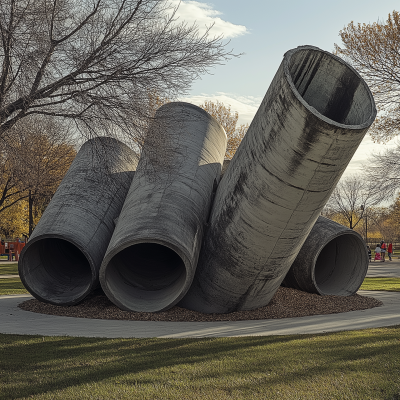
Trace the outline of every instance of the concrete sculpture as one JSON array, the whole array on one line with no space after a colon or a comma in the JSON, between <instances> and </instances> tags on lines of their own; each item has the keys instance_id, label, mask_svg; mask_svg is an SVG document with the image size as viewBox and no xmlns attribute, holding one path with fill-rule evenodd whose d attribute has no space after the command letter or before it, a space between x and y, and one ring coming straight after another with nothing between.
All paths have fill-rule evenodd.
<instances>
[{"instance_id":1,"label":"concrete sculpture","mask_svg":"<svg viewBox=\"0 0 400 400\"><path fill-rule=\"evenodd\" d=\"M355 231L335 222L323 217L319 217L301 249L283 282L285 286L294 288L308 292L323 295L330 295L349 296L355 294L361 285L366 275L369 262L366 245L362 237Z\"/></svg>"},{"instance_id":2,"label":"concrete sculpture","mask_svg":"<svg viewBox=\"0 0 400 400\"><path fill-rule=\"evenodd\" d=\"M78 303L99 284L99 271L102 260L114 229L114 219L118 217L130 185L137 162L136 154L124 144L114 139L105 136L87 141L81 148L22 252L19 264L19 272L22 282L32 295L42 301L58 305L70 305Z\"/></svg>"},{"instance_id":3,"label":"concrete sculpture","mask_svg":"<svg viewBox=\"0 0 400 400\"><path fill-rule=\"evenodd\" d=\"M283 280L335 186L375 117L376 111L372 94L360 75L340 58L311 46L302 46L287 52L242 143L233 158L218 187L196 273L192 286L180 303L183 307L207 313L225 313L237 310L253 309L268 304Z\"/></svg>"},{"instance_id":4,"label":"concrete sculpture","mask_svg":"<svg viewBox=\"0 0 400 400\"><path fill-rule=\"evenodd\" d=\"M103 290L111 301L124 310L143 311L160 311L171 307L179 301L190 287L195 271L204 231L208 218L213 194L218 184L227 141L225 132L215 119L199 107L186 103L170 103L161 107L157 112L155 121L148 132L136 173L119 218L100 271L100 279ZM158 153L154 154L155 145L158 149Z\"/></svg>"},{"instance_id":5,"label":"concrete sculpture","mask_svg":"<svg viewBox=\"0 0 400 400\"><path fill-rule=\"evenodd\" d=\"M59 305L70 305L81 301L99 282L109 299L124 310L148 312L162 311L176 304L205 313L224 313L261 307L268 303L286 276L285 284L315 293L349 295L356 291L364 278L367 266L365 247L359 234L318 216L376 115L375 105L369 89L358 73L338 57L311 46L302 46L287 52L244 139L220 180L227 139L224 131L215 119L199 107L186 103L170 103L161 107L148 131L137 169L135 153L122 143L110 138L99 138L88 141L81 149L21 255L19 269L22 282L37 299Z\"/></svg>"}]
</instances>

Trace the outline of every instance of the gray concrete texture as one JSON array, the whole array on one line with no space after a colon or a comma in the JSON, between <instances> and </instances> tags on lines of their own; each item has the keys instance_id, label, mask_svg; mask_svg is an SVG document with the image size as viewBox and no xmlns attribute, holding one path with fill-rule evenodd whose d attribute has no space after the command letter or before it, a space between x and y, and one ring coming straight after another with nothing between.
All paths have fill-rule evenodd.
<instances>
[{"instance_id":1,"label":"gray concrete texture","mask_svg":"<svg viewBox=\"0 0 400 400\"><path fill-rule=\"evenodd\" d=\"M229 165L218 187L209 223L193 284L180 305L197 311L209 313L225 313L237 310L249 310L268 304L289 270L330 195L376 115L376 108L369 88L358 73L338 57L312 46L302 46L287 52L246 135Z\"/></svg>"},{"instance_id":2,"label":"gray concrete texture","mask_svg":"<svg viewBox=\"0 0 400 400\"><path fill-rule=\"evenodd\" d=\"M124 144L112 138L100 137L86 142L81 148L22 252L19 262L19 274L24 285L33 296L42 301L58 305L73 305L84 299L99 283L99 269L114 229L114 220L119 214L132 180L137 163L136 154Z\"/></svg>"},{"instance_id":3,"label":"gray concrete texture","mask_svg":"<svg viewBox=\"0 0 400 400\"><path fill-rule=\"evenodd\" d=\"M168 309L177 303L189 289L193 279L213 196L219 182L227 141L226 133L216 120L200 108L188 103L175 102L163 106L157 111L155 120L146 137L138 167L101 267L100 276L101 285L108 298L120 308L126 310L153 312Z\"/></svg>"},{"instance_id":4,"label":"gray concrete texture","mask_svg":"<svg viewBox=\"0 0 400 400\"><path fill-rule=\"evenodd\" d=\"M367 273L369 262L368 254L365 242L358 233L342 225L323 217L319 217L312 229L284 280L282 285L304 291L324 295L330 295L349 296L355 294L360 287Z\"/></svg>"}]
</instances>

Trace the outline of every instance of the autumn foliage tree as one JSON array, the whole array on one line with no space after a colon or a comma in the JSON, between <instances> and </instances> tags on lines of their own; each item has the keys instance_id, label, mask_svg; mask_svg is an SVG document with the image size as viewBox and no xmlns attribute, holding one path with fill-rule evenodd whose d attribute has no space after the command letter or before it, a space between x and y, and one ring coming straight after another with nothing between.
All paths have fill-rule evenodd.
<instances>
[{"instance_id":1,"label":"autumn foliage tree","mask_svg":"<svg viewBox=\"0 0 400 400\"><path fill-rule=\"evenodd\" d=\"M366 80L374 96L379 114L370 132L374 141L381 142L387 141L399 134L400 124L400 13L394 10L385 21L380 21L370 24L352 22L339 32L342 42L342 46L335 44L335 52L355 67Z\"/></svg>"},{"instance_id":2,"label":"autumn foliage tree","mask_svg":"<svg viewBox=\"0 0 400 400\"><path fill-rule=\"evenodd\" d=\"M225 104L216 100L216 102L210 101L205 101L200 107L202 108L215 118L221 125L224 128L228 138L227 148L225 158L231 160L245 135L249 126L248 124L241 124L238 128L237 125L239 115L237 111L232 111L230 106L223 105Z\"/></svg>"},{"instance_id":3,"label":"autumn foliage tree","mask_svg":"<svg viewBox=\"0 0 400 400\"><path fill-rule=\"evenodd\" d=\"M16 209L16 205L22 201L27 201L28 221L29 228L27 234L31 234L35 224L57 188L72 162L76 154L75 147L70 142L68 130L51 118L30 118L25 119L23 124L16 124L12 129L12 134L7 137L1 138L3 159L0 166L2 175L0 183L0 215L4 216L4 214Z\"/></svg>"}]
</instances>

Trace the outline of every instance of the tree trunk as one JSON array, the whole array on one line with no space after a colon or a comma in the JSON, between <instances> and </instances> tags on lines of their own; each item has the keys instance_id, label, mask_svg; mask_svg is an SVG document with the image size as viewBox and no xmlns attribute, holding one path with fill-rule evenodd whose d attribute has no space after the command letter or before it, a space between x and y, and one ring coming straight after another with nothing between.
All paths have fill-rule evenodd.
<instances>
[{"instance_id":1,"label":"tree trunk","mask_svg":"<svg viewBox=\"0 0 400 400\"><path fill-rule=\"evenodd\" d=\"M33 231L33 204L34 200L30 189L29 191L28 203L29 205L29 237L30 237Z\"/></svg>"}]
</instances>

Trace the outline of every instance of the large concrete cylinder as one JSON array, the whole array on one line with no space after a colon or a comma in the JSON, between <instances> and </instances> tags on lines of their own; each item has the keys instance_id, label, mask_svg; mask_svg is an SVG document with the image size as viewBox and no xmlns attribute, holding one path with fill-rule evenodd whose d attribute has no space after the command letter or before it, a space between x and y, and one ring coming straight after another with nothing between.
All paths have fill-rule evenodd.
<instances>
[{"instance_id":1,"label":"large concrete cylinder","mask_svg":"<svg viewBox=\"0 0 400 400\"><path fill-rule=\"evenodd\" d=\"M147 135L138 167L101 268L100 277L101 286L110 300L122 309L146 312L153 312L168 309L178 302L187 291L193 279L205 228L209 215L212 199L219 181L227 140L225 132L215 119L199 107L186 103L170 103L161 107L156 114L156 118Z\"/></svg>"},{"instance_id":2,"label":"large concrete cylinder","mask_svg":"<svg viewBox=\"0 0 400 400\"><path fill-rule=\"evenodd\" d=\"M349 296L355 294L361 285L367 273L369 261L366 245L362 237L355 231L335 222L323 217L319 217L306 240L284 280L282 285L313 293L325 295Z\"/></svg>"},{"instance_id":3,"label":"large concrete cylinder","mask_svg":"<svg viewBox=\"0 0 400 400\"><path fill-rule=\"evenodd\" d=\"M84 299L99 283L99 269L114 229L114 219L118 217L132 180L137 163L136 154L124 144L112 138L100 137L88 141L82 146L22 252L19 262L19 272L22 282L31 294L42 301L58 305L73 305Z\"/></svg>"},{"instance_id":4,"label":"large concrete cylinder","mask_svg":"<svg viewBox=\"0 0 400 400\"><path fill-rule=\"evenodd\" d=\"M375 105L371 92L359 74L342 60L332 54L310 46L302 46L287 52L244 138L219 185L210 219L210 226L203 245L195 278L192 287L179 305L205 313L225 313L237 310L247 310L267 305L286 275L322 209L376 115Z\"/></svg>"}]
</instances>

